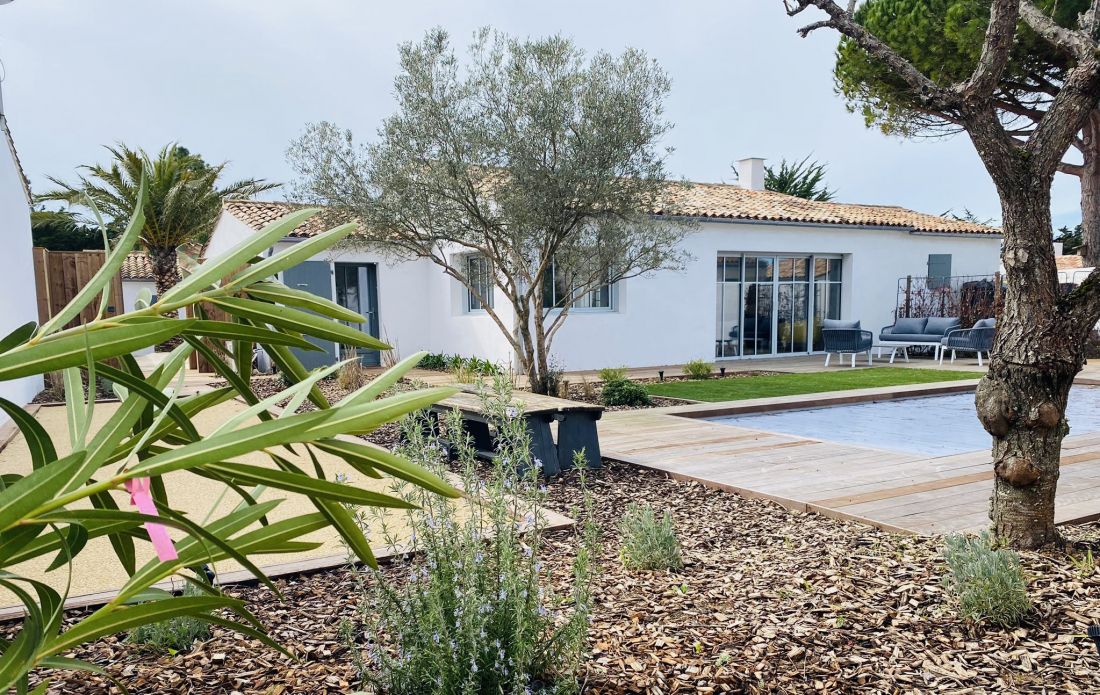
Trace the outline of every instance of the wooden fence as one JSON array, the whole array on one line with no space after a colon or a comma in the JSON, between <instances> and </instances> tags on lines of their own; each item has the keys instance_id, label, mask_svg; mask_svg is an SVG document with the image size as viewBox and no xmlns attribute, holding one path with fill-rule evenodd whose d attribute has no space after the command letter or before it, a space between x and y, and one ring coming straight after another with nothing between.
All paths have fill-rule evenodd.
<instances>
[{"instance_id":1,"label":"wooden fence","mask_svg":"<svg viewBox=\"0 0 1100 695\"><path fill-rule=\"evenodd\" d=\"M102 251L52 251L36 246L33 250L34 273L36 286L39 322L43 324L70 302L104 264L106 254ZM121 272L114 276L107 287L108 297L106 316L113 316L124 313ZM79 316L68 323L65 327L73 327L95 319L100 305L101 294L83 310Z\"/></svg>"}]
</instances>

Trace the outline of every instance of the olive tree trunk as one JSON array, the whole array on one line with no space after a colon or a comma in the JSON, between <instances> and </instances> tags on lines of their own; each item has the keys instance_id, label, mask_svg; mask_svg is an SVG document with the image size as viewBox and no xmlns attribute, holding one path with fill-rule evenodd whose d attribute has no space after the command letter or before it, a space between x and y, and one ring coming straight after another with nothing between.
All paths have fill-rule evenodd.
<instances>
[{"instance_id":1,"label":"olive tree trunk","mask_svg":"<svg viewBox=\"0 0 1100 695\"><path fill-rule=\"evenodd\" d=\"M998 185L1002 200L1005 243L1001 256L1006 270L1005 301L988 373L979 384L975 398L980 421L992 436L995 483L991 501L991 517L997 536L1020 548L1035 548L1058 540L1054 510L1059 471L1061 443L1068 430L1065 411L1072 380L1082 366L1083 336L1074 335L1076 323L1062 315L1050 233L1050 182L1023 167L1020 175L1001 176Z\"/></svg>"}]
</instances>

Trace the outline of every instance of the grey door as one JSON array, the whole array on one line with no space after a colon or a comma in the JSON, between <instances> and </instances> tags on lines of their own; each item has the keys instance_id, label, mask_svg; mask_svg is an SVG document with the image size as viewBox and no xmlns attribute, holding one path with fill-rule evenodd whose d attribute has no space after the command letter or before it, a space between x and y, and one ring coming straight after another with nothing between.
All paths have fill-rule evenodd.
<instances>
[{"instance_id":1,"label":"grey door","mask_svg":"<svg viewBox=\"0 0 1100 695\"><path fill-rule=\"evenodd\" d=\"M368 320L364 323L350 325L378 339L379 335L377 296L377 266L372 264L337 263L334 266L335 274L336 302L342 306L358 313ZM361 362L366 366L379 366L381 362L380 351L359 348L357 352Z\"/></svg>"},{"instance_id":2,"label":"grey door","mask_svg":"<svg viewBox=\"0 0 1100 695\"><path fill-rule=\"evenodd\" d=\"M306 261L283 271L283 283L293 289L304 290L332 301L332 286L331 267L329 263L318 261ZM294 353L308 370L333 364L336 358L336 346L334 342L308 337L308 340L322 348L325 352L309 351L293 349Z\"/></svg>"}]
</instances>

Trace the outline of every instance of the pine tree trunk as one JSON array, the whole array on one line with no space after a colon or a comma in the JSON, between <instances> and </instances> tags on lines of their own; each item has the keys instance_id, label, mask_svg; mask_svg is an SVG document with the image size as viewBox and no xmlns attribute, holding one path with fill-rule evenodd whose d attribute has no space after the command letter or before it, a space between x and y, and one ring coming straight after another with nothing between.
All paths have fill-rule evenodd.
<instances>
[{"instance_id":1,"label":"pine tree trunk","mask_svg":"<svg viewBox=\"0 0 1100 695\"><path fill-rule=\"evenodd\" d=\"M1065 409L1072 380L1082 365L1082 340L1073 334L1072 324L1059 309L1059 292L1050 235L1050 182L1043 177L1026 173L999 184L1006 242L1002 252L1007 284L1003 313L998 320L998 331L989 370L977 389L976 402L979 419L992 437L995 481L991 504L991 517L996 535L1017 548L1036 548L1058 540L1054 514L1062 439L1068 431Z\"/></svg>"},{"instance_id":2,"label":"pine tree trunk","mask_svg":"<svg viewBox=\"0 0 1100 695\"><path fill-rule=\"evenodd\" d=\"M174 247L168 248L149 248L148 252L152 260L157 296L162 296L179 282L181 278L179 273L177 253ZM172 338L156 346L156 352L169 352L182 342L180 338ZM177 312L165 313L170 316L176 316Z\"/></svg>"},{"instance_id":3,"label":"pine tree trunk","mask_svg":"<svg viewBox=\"0 0 1100 695\"><path fill-rule=\"evenodd\" d=\"M1081 224L1082 244L1080 254L1084 256L1084 266L1093 267L1100 265L1100 110L1093 108L1082 130L1082 141L1081 192L1080 196L1082 220Z\"/></svg>"}]
</instances>

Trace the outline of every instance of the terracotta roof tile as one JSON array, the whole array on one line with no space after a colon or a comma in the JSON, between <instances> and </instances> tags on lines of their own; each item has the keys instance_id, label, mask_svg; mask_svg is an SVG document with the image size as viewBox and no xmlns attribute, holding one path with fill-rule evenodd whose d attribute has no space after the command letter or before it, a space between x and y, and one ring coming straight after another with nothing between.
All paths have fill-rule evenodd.
<instances>
[{"instance_id":1,"label":"terracotta roof tile","mask_svg":"<svg viewBox=\"0 0 1100 695\"><path fill-rule=\"evenodd\" d=\"M246 200L229 200L224 203L223 211L227 212L257 231L261 229L268 224L293 211L307 206L281 202ZM328 229L332 225L326 225L321 215L315 215L293 230L288 236L293 237L310 237Z\"/></svg>"},{"instance_id":2,"label":"terracotta roof tile","mask_svg":"<svg viewBox=\"0 0 1100 695\"><path fill-rule=\"evenodd\" d=\"M1062 255L1055 258L1058 271L1084 268L1084 260L1082 256L1078 255Z\"/></svg>"},{"instance_id":3,"label":"terracotta roof tile","mask_svg":"<svg viewBox=\"0 0 1100 695\"><path fill-rule=\"evenodd\" d=\"M770 191L755 191L728 184L695 183L686 187L670 186L667 202L653 211L655 215L670 214L708 219L729 219L898 228L929 233L999 235L999 229L967 221L917 212L896 206L868 205L812 201ZM301 206L282 202L232 200L225 203L224 210L256 230ZM328 225L318 215L295 229L289 237L309 237L327 229Z\"/></svg>"},{"instance_id":4,"label":"terracotta roof tile","mask_svg":"<svg viewBox=\"0 0 1100 695\"><path fill-rule=\"evenodd\" d=\"M703 218L734 219L862 226L900 227L922 232L963 234L1001 234L999 229L953 218L916 212L897 206L871 205L813 201L770 191L757 191L726 184L695 183L685 188L677 187L670 190L670 208L679 214Z\"/></svg>"},{"instance_id":5,"label":"terracotta roof tile","mask_svg":"<svg viewBox=\"0 0 1100 695\"><path fill-rule=\"evenodd\" d=\"M150 257L145 252L131 252L127 256L123 263L121 270L123 280L154 280L153 264Z\"/></svg>"}]
</instances>

